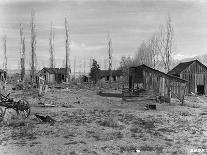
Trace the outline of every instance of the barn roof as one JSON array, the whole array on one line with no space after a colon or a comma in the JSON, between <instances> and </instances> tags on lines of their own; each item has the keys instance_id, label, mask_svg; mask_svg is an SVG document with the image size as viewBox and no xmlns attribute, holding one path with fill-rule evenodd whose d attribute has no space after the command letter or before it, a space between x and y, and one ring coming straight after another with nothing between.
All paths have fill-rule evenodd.
<instances>
[{"instance_id":1,"label":"barn roof","mask_svg":"<svg viewBox=\"0 0 207 155\"><path fill-rule=\"evenodd\" d=\"M143 64L142 65L134 67L129 67L132 68L140 68L146 71L148 71L152 73L157 74L161 76L166 78L175 80L183 83L187 82L187 81L176 76L172 76L174 75L167 74L158 70L152 68Z\"/></svg>"},{"instance_id":2,"label":"barn roof","mask_svg":"<svg viewBox=\"0 0 207 155\"><path fill-rule=\"evenodd\" d=\"M112 76L121 76L123 74L122 71L123 70L112 70ZM110 74L109 70L101 70L100 73L101 76L110 76Z\"/></svg>"},{"instance_id":3,"label":"barn roof","mask_svg":"<svg viewBox=\"0 0 207 155\"><path fill-rule=\"evenodd\" d=\"M193 63L196 62L200 64L206 68L207 68L206 66L201 63L201 62L197 60L193 60L193 61L184 62L179 64L173 68L173 69L168 72L168 74L174 75L178 75L181 74L182 70L183 71Z\"/></svg>"},{"instance_id":4,"label":"barn roof","mask_svg":"<svg viewBox=\"0 0 207 155\"><path fill-rule=\"evenodd\" d=\"M66 74L66 68L47 68L45 67L41 70L45 70L51 74Z\"/></svg>"}]
</instances>

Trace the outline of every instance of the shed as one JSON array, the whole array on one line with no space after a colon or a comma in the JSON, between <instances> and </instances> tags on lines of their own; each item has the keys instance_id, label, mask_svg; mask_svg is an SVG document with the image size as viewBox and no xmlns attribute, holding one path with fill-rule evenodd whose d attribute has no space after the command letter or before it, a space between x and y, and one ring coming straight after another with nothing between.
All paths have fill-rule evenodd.
<instances>
[{"instance_id":1,"label":"shed","mask_svg":"<svg viewBox=\"0 0 207 155\"><path fill-rule=\"evenodd\" d=\"M66 68L48 68L44 67L43 69L39 71L38 76L42 78L48 83L59 83L66 82L66 77L67 71L66 73Z\"/></svg>"},{"instance_id":2,"label":"shed","mask_svg":"<svg viewBox=\"0 0 207 155\"><path fill-rule=\"evenodd\" d=\"M116 81L121 78L122 74L123 76L122 70L114 70L110 71L112 72L112 81ZM101 80L102 79L106 80L104 81L109 81L110 74L109 70L101 70L100 73Z\"/></svg>"},{"instance_id":3,"label":"shed","mask_svg":"<svg viewBox=\"0 0 207 155\"><path fill-rule=\"evenodd\" d=\"M184 62L179 64L172 69L172 70L168 72L168 74L176 76L188 81L187 84L187 91L190 95L190 93L201 94L207 94L207 67L199 61L198 60L194 60L192 61Z\"/></svg>"},{"instance_id":4,"label":"shed","mask_svg":"<svg viewBox=\"0 0 207 155\"><path fill-rule=\"evenodd\" d=\"M156 70L143 64L143 65L138 66L129 68L129 89L133 90L134 89L138 89L142 88L145 90L151 90L153 96L163 96L168 99L169 103L172 96L173 98L173 96L177 98L182 102L184 101L185 92L186 80L184 80L176 76L170 75L167 74L158 70Z\"/></svg>"}]
</instances>

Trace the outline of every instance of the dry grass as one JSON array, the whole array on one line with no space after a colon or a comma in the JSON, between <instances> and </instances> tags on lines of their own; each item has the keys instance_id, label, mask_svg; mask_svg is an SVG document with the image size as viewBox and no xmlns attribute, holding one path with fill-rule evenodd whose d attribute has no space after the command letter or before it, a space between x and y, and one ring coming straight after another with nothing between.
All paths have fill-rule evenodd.
<instances>
[{"instance_id":1,"label":"dry grass","mask_svg":"<svg viewBox=\"0 0 207 155\"><path fill-rule=\"evenodd\" d=\"M182 154L182 151L175 151L188 146L197 146L206 144L207 141L200 131L203 129L203 124L206 120L205 111L200 115L198 119L193 111L199 110L199 108L194 108L193 104L199 104L195 102L185 106L180 106L164 104L159 105L157 110L153 111L142 111L141 104L137 104L129 102L125 102L124 105L117 99L110 98L110 105L107 98L97 96L95 91L83 90L79 89L75 90L63 90L54 90L46 97L49 98L56 99L57 108L42 108L32 107L32 111L33 113L37 112L41 114L48 115L58 121L52 126L44 123L40 123L32 116L26 121L12 122L6 126L4 125L0 128L1 134L0 142L0 147L6 145L15 146L21 154L36 154L40 151L44 154L128 154L136 154L136 150L140 150L144 153L170 154ZM20 146L25 146L30 152L24 153L25 149ZM82 104L76 104L77 98L78 97ZM10 139L11 143L7 144ZM36 100L32 103L36 104ZM168 149L168 147L173 149Z\"/></svg>"}]
</instances>

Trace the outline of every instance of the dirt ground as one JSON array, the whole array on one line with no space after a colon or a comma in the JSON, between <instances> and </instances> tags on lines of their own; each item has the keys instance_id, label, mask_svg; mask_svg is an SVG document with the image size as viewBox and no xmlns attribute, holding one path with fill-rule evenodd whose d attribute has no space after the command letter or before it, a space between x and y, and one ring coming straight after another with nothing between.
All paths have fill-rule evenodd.
<instances>
[{"instance_id":1,"label":"dirt ground","mask_svg":"<svg viewBox=\"0 0 207 155\"><path fill-rule=\"evenodd\" d=\"M25 120L18 117L14 111L8 110L4 120L0 125L0 154L23 155L34 154L39 155L64 154L62 155L71 154L119 154L160 155L175 154L179 155L184 154L207 154L205 150L207 147L207 102L207 97L202 96L200 97L204 102L197 98L190 96L186 97L185 106L181 106L179 102L174 99L170 105L165 103L157 104L157 110L144 110L145 105L154 101L138 99L129 101L123 101L119 98L107 97L102 97L98 95L96 90L80 89L73 88L69 89L53 89L48 92L42 97L38 97L28 93L25 97L31 105L31 115ZM37 119L33 114L48 115L57 121L54 124L50 123L44 123ZM11 96L17 99L23 97L22 91L12 91ZM41 107L38 102L48 103L56 105L55 107ZM204 149L199 151L194 149Z\"/></svg>"}]
</instances>

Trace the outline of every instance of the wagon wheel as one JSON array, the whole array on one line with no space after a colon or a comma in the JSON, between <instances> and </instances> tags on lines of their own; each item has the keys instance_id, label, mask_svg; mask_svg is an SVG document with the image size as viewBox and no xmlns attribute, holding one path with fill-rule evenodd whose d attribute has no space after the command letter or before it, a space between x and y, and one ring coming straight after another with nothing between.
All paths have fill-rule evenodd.
<instances>
[{"instance_id":1,"label":"wagon wheel","mask_svg":"<svg viewBox=\"0 0 207 155\"><path fill-rule=\"evenodd\" d=\"M18 109L16 110L19 115L26 119L30 114L31 111L29 102L23 99L21 101L20 99L17 103L18 105Z\"/></svg>"}]
</instances>

